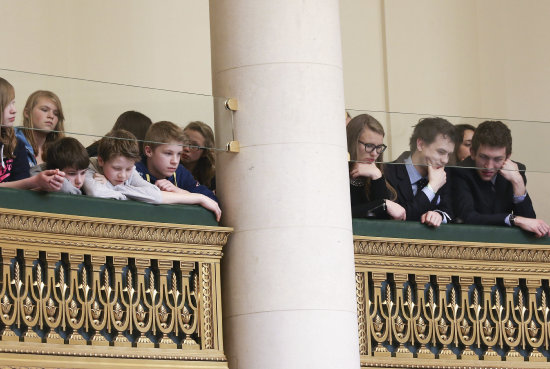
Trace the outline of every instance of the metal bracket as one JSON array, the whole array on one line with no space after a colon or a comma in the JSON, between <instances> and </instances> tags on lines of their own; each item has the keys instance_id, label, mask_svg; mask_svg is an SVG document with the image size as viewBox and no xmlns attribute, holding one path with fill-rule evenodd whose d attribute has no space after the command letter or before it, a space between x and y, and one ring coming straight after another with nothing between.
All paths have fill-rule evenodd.
<instances>
[{"instance_id":1,"label":"metal bracket","mask_svg":"<svg viewBox=\"0 0 550 369\"><path fill-rule=\"evenodd\" d=\"M230 98L225 101L225 105L226 109L233 111L237 111L238 109L238 100L234 98Z\"/></svg>"},{"instance_id":2,"label":"metal bracket","mask_svg":"<svg viewBox=\"0 0 550 369\"><path fill-rule=\"evenodd\" d=\"M240 145L239 141L230 141L227 145L227 151L231 152L236 153L240 152Z\"/></svg>"}]
</instances>

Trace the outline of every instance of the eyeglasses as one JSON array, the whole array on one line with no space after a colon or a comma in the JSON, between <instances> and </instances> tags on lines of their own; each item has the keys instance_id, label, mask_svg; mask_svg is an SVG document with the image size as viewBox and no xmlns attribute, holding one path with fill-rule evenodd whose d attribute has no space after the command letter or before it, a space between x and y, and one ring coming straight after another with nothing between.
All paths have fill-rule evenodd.
<instances>
[{"instance_id":1,"label":"eyeglasses","mask_svg":"<svg viewBox=\"0 0 550 369\"><path fill-rule=\"evenodd\" d=\"M383 144L377 145L375 145L371 143L365 143L361 141L357 141L361 144L364 145L365 151L367 153L372 153L375 149L378 154L381 154L386 150L387 146Z\"/></svg>"},{"instance_id":2,"label":"eyeglasses","mask_svg":"<svg viewBox=\"0 0 550 369\"><path fill-rule=\"evenodd\" d=\"M188 148L191 152L195 152L200 150L202 149L198 144L197 142L186 140L184 143L184 148Z\"/></svg>"}]
</instances>

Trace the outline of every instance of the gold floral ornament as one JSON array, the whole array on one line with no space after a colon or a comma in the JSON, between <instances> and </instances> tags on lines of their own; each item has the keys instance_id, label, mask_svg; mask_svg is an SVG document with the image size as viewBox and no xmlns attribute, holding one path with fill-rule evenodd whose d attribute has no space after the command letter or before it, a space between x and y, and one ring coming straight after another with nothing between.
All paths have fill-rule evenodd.
<instances>
[{"instance_id":1,"label":"gold floral ornament","mask_svg":"<svg viewBox=\"0 0 550 369\"><path fill-rule=\"evenodd\" d=\"M424 319L420 316L416 324L417 329L419 334L419 336L421 339L425 339L426 338L425 334L427 327L427 325Z\"/></svg>"},{"instance_id":2,"label":"gold floral ornament","mask_svg":"<svg viewBox=\"0 0 550 369\"><path fill-rule=\"evenodd\" d=\"M449 326L446 322L445 319L441 318L437 326L439 332L443 340L446 340L447 338L447 333Z\"/></svg>"},{"instance_id":3,"label":"gold floral ornament","mask_svg":"<svg viewBox=\"0 0 550 369\"><path fill-rule=\"evenodd\" d=\"M4 295L2 299L2 302L0 303L3 316L4 319L8 319L9 318L9 314L11 310L12 305L9 298L8 299L7 295Z\"/></svg>"},{"instance_id":4,"label":"gold floral ornament","mask_svg":"<svg viewBox=\"0 0 550 369\"><path fill-rule=\"evenodd\" d=\"M70 319L73 324L76 324L77 322L77 317L80 309L78 307L75 301L74 300L71 300L70 304L69 302L69 313Z\"/></svg>"},{"instance_id":5,"label":"gold floral ornament","mask_svg":"<svg viewBox=\"0 0 550 369\"><path fill-rule=\"evenodd\" d=\"M137 308L136 315L138 322L138 326L140 327L144 327L145 324L144 321L146 317L147 313L141 303L139 303Z\"/></svg>"},{"instance_id":6,"label":"gold floral ornament","mask_svg":"<svg viewBox=\"0 0 550 369\"><path fill-rule=\"evenodd\" d=\"M379 314L377 314L374 320L373 325L375 331L375 335L379 338L382 336L382 332L384 325L384 324Z\"/></svg>"},{"instance_id":7,"label":"gold floral ornament","mask_svg":"<svg viewBox=\"0 0 550 369\"><path fill-rule=\"evenodd\" d=\"M493 329L494 329L489 321L490 320L485 319L483 323L483 324L482 328L485 340L489 341L492 340L492 335Z\"/></svg>"},{"instance_id":8,"label":"gold floral ornament","mask_svg":"<svg viewBox=\"0 0 550 369\"><path fill-rule=\"evenodd\" d=\"M122 320L124 315L124 311L121 306L121 304L117 301L113 310L113 312L115 320L115 325L119 327L122 326Z\"/></svg>"},{"instance_id":9,"label":"gold floral ornament","mask_svg":"<svg viewBox=\"0 0 550 369\"><path fill-rule=\"evenodd\" d=\"M533 320L531 320L528 326L527 331L528 329L528 334L530 339L533 343L537 341L537 336L540 329L537 326Z\"/></svg>"},{"instance_id":10,"label":"gold floral ornament","mask_svg":"<svg viewBox=\"0 0 550 369\"><path fill-rule=\"evenodd\" d=\"M46 312L48 321L53 322L55 321L55 314L57 310L57 307L54 302L52 298L49 298L46 304Z\"/></svg>"},{"instance_id":11,"label":"gold floral ornament","mask_svg":"<svg viewBox=\"0 0 550 369\"><path fill-rule=\"evenodd\" d=\"M101 310L98 302L96 301L94 301L92 305L91 310L92 319L94 324L99 325L99 320L101 316Z\"/></svg>"},{"instance_id":12,"label":"gold floral ornament","mask_svg":"<svg viewBox=\"0 0 550 369\"><path fill-rule=\"evenodd\" d=\"M164 305L161 305L158 313L159 319L161 323L160 326L165 329L168 327L167 323L169 315Z\"/></svg>"},{"instance_id":13,"label":"gold floral ornament","mask_svg":"<svg viewBox=\"0 0 550 369\"><path fill-rule=\"evenodd\" d=\"M512 320L507 320L507 321L504 328L508 337L508 341L512 342L514 339L514 335L517 329L511 321Z\"/></svg>"},{"instance_id":14,"label":"gold floral ornament","mask_svg":"<svg viewBox=\"0 0 550 369\"><path fill-rule=\"evenodd\" d=\"M31 316L34 309L34 304L33 304L31 299L27 296L23 305L24 312L25 316L25 318L27 321L31 321L32 320L32 316Z\"/></svg>"},{"instance_id":15,"label":"gold floral ornament","mask_svg":"<svg viewBox=\"0 0 550 369\"><path fill-rule=\"evenodd\" d=\"M469 334L471 330L471 326L469 324L466 319L463 319L460 325L460 328L461 334L464 340L468 340L470 338Z\"/></svg>"}]
</instances>

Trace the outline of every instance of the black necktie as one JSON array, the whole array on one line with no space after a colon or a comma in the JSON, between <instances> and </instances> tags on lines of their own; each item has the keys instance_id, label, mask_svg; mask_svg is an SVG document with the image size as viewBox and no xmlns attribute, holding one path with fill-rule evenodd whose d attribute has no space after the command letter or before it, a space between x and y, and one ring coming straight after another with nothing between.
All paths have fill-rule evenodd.
<instances>
[{"instance_id":1,"label":"black necktie","mask_svg":"<svg viewBox=\"0 0 550 369\"><path fill-rule=\"evenodd\" d=\"M424 178L422 178L416 182L417 186L417 192L421 191L424 187L426 187L428 183L428 179L427 179L423 177Z\"/></svg>"}]
</instances>

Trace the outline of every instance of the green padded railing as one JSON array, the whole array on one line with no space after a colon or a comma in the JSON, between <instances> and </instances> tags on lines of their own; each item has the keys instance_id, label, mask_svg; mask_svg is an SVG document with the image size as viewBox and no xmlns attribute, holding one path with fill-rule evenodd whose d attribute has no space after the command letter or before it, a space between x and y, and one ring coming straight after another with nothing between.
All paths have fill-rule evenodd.
<instances>
[{"instance_id":1,"label":"green padded railing","mask_svg":"<svg viewBox=\"0 0 550 369\"><path fill-rule=\"evenodd\" d=\"M213 213L197 205L154 205L133 201L125 201L95 198L85 196L71 195L60 193L50 193L4 188L0 188L0 208L6 208L42 212L114 219L167 223L212 226L218 226Z\"/></svg>"},{"instance_id":2,"label":"green padded railing","mask_svg":"<svg viewBox=\"0 0 550 369\"><path fill-rule=\"evenodd\" d=\"M437 229L426 226L418 222L368 219L353 219L353 234L359 236L365 236L395 238L455 241L497 243L524 244L533 244L550 245L550 238L546 237L538 239L530 233L523 231L518 228L514 228L503 226L491 226L456 224L443 224Z\"/></svg>"}]
</instances>

